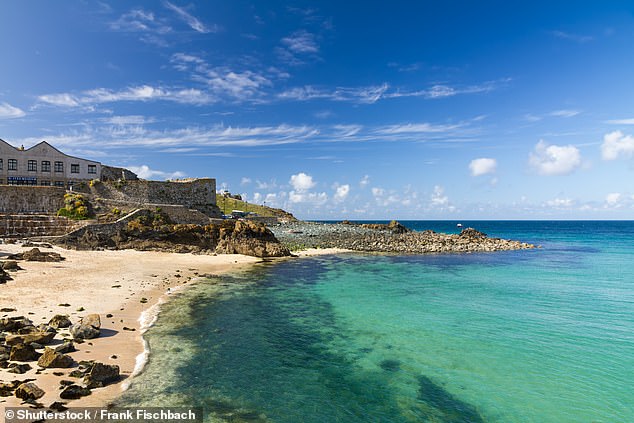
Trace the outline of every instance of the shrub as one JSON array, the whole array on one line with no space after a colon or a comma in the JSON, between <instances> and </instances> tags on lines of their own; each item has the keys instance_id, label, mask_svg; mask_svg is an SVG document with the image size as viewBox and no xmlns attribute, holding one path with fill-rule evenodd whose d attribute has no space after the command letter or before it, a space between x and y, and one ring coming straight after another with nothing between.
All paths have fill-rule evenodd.
<instances>
[{"instance_id":1,"label":"shrub","mask_svg":"<svg viewBox=\"0 0 634 423\"><path fill-rule=\"evenodd\" d=\"M57 215L67 217L73 219L80 220L89 219L89 205L85 198L80 194L68 193L64 195L64 206L58 210Z\"/></svg>"}]
</instances>

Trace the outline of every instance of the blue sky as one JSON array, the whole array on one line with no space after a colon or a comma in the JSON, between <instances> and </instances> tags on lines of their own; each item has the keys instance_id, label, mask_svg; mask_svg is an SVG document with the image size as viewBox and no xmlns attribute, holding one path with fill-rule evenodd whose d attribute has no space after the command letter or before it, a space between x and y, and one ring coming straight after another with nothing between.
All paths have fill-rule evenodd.
<instances>
[{"instance_id":1,"label":"blue sky","mask_svg":"<svg viewBox=\"0 0 634 423\"><path fill-rule=\"evenodd\" d=\"M45 1L5 1L0 6L0 139L28 147L44 139L68 153L135 170L144 178L215 177L219 187L244 196L248 201L284 208L305 219L367 218L432 219L633 219L634 215L634 7L632 2L561 1L555 2L366 1L362 2L190 1L173 0L144 2Z\"/></svg>"}]
</instances>

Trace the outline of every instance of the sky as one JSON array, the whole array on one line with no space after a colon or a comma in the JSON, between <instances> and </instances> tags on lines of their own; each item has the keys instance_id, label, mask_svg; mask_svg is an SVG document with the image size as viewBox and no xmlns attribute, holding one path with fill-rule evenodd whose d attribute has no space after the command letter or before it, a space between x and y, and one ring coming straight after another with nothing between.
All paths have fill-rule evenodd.
<instances>
[{"instance_id":1,"label":"sky","mask_svg":"<svg viewBox=\"0 0 634 423\"><path fill-rule=\"evenodd\" d=\"M68 154L128 168L146 179L216 177L218 189L241 195L249 202L283 208L304 219L634 219L634 4L630 1L363 1L117 1L0 1L0 138L13 145L29 147L44 140Z\"/></svg>"}]
</instances>

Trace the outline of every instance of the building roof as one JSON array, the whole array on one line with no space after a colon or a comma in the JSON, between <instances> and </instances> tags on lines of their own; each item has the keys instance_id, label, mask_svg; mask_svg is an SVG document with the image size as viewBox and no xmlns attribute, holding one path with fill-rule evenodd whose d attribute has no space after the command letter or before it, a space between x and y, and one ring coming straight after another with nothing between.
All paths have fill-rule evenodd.
<instances>
[{"instance_id":1,"label":"building roof","mask_svg":"<svg viewBox=\"0 0 634 423\"><path fill-rule=\"evenodd\" d=\"M22 150L22 149L15 147L4 140L0 139L0 143L1 142L10 147L14 149L18 152L23 152L34 151L38 149L43 147L47 147L52 149L62 155L67 157L96 163L101 164L100 162L93 160L78 157L69 155L61 151L47 142L46 141L42 141L34 145L27 149Z\"/></svg>"}]
</instances>

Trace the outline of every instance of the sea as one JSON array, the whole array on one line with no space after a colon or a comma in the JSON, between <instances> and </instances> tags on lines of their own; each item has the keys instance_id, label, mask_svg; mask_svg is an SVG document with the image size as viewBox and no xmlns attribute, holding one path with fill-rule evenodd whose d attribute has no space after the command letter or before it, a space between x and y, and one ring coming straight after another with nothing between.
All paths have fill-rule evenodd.
<instances>
[{"instance_id":1,"label":"sea","mask_svg":"<svg viewBox=\"0 0 634 423\"><path fill-rule=\"evenodd\" d=\"M462 221L463 227L473 227L491 236L520 240L541 246L532 250L461 254L394 255L354 253L265 262L245 271L199 283L164 304L156 322L144 335L150 350L148 363L117 402L119 406L202 407L207 422L589 422L634 422L634 221ZM456 221L404 221L410 229L457 233Z\"/></svg>"}]
</instances>

